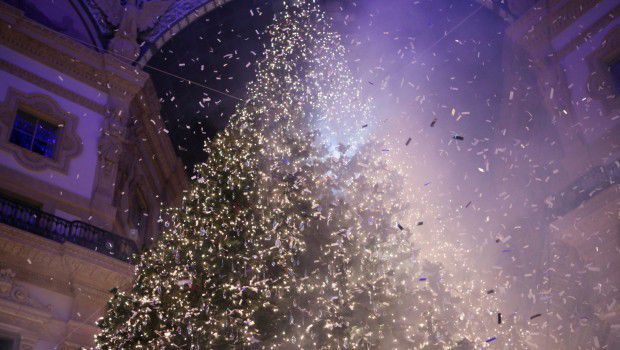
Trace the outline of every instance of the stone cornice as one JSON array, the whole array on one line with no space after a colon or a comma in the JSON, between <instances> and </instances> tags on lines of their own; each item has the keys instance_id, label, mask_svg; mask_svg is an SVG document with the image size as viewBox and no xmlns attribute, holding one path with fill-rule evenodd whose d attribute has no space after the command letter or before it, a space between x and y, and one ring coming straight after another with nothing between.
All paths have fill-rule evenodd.
<instances>
[{"instance_id":1,"label":"stone cornice","mask_svg":"<svg viewBox=\"0 0 620 350\"><path fill-rule=\"evenodd\" d=\"M101 115L106 115L106 107L63 87L60 85L45 79L31 72L0 58L0 69L8 73L23 79L33 84L43 88L68 100L84 107Z\"/></svg>"},{"instance_id":2,"label":"stone cornice","mask_svg":"<svg viewBox=\"0 0 620 350\"><path fill-rule=\"evenodd\" d=\"M112 221L115 215L115 208L110 205L100 205L96 207L91 207L89 199L69 191L53 184L38 179L31 176L26 173L20 173L19 177L15 177L15 170L0 164L0 181L4 190L10 191L16 193L20 193L24 196L36 202L42 203L46 208L59 209L71 213L79 217L82 221L90 223L96 226L105 226L104 223ZM24 193L23 188L24 183L28 183L28 191ZM88 219L92 216L92 220Z\"/></svg>"},{"instance_id":3,"label":"stone cornice","mask_svg":"<svg viewBox=\"0 0 620 350\"><path fill-rule=\"evenodd\" d=\"M43 311L30 306L19 303L12 301L0 298L0 309L5 313L10 314L32 321L36 322L42 325L52 319L52 314L48 311Z\"/></svg>"},{"instance_id":4,"label":"stone cornice","mask_svg":"<svg viewBox=\"0 0 620 350\"><path fill-rule=\"evenodd\" d=\"M608 25L616 18L620 15L620 5L617 6L606 15L601 17L593 24L588 28L583 28L577 36L566 45L560 49L556 55L556 59L558 60L576 49L576 47L586 42L591 39L589 38Z\"/></svg>"},{"instance_id":5,"label":"stone cornice","mask_svg":"<svg viewBox=\"0 0 620 350\"><path fill-rule=\"evenodd\" d=\"M2 263L15 270L18 274L17 279L22 280L50 289L55 283L64 284L65 288L52 288L63 293L68 293L67 286L69 281L76 282L80 285L101 291L111 285L119 285L131 280L133 273L133 266L115 259L79 246L66 242L62 244L4 224L0 224L0 254L3 258ZM42 278L35 278L40 274Z\"/></svg>"},{"instance_id":6,"label":"stone cornice","mask_svg":"<svg viewBox=\"0 0 620 350\"><path fill-rule=\"evenodd\" d=\"M67 320L61 319L51 311L41 310L30 306L15 300L0 297L0 326L13 332L18 333L21 337L21 345L20 349L30 349L24 341L27 340L32 345L40 340L44 340L54 343L63 344L62 349L68 348L75 349L93 346L93 335L99 331L95 324L96 321L104 311L106 300L110 297L106 294L105 298L98 299L93 301L96 305L95 311L84 316L83 320L71 318ZM8 326L6 322L12 322Z\"/></svg>"},{"instance_id":7,"label":"stone cornice","mask_svg":"<svg viewBox=\"0 0 620 350\"><path fill-rule=\"evenodd\" d=\"M34 59L75 79L101 91L115 95L123 99L129 98L139 91L148 78L148 74L137 68L123 62L111 55L100 53L70 38L29 20L25 18L22 12L5 3L0 2L0 44Z\"/></svg>"},{"instance_id":8,"label":"stone cornice","mask_svg":"<svg viewBox=\"0 0 620 350\"><path fill-rule=\"evenodd\" d=\"M4 268L0 267L0 301L20 304L28 308L32 308L36 313L48 315L52 310L50 304L46 304L38 298L34 297L30 294L29 288L14 280L15 274L10 268Z\"/></svg>"},{"instance_id":9,"label":"stone cornice","mask_svg":"<svg viewBox=\"0 0 620 350\"><path fill-rule=\"evenodd\" d=\"M546 54L542 48L546 47L550 44L550 40L559 34L573 23L575 19L582 15L603 0L572 0L556 10L549 10L543 7L541 2L531 8L521 17L516 21L506 30L507 36L520 43L525 45L532 52L538 52L541 56Z\"/></svg>"},{"instance_id":10,"label":"stone cornice","mask_svg":"<svg viewBox=\"0 0 620 350\"><path fill-rule=\"evenodd\" d=\"M113 287L124 289L131 285L133 277L133 266L82 247L69 243L59 243L0 223L0 269L5 272L0 275L0 323L5 324L10 321L12 331L21 334L22 340L31 339L33 344L42 340L63 345L60 347L74 349L93 346L93 334L98 332L95 322L103 313L110 296L109 290ZM63 300L71 300L70 310L67 306L49 299L40 299L40 294L32 295L33 286L64 295Z\"/></svg>"}]
</instances>

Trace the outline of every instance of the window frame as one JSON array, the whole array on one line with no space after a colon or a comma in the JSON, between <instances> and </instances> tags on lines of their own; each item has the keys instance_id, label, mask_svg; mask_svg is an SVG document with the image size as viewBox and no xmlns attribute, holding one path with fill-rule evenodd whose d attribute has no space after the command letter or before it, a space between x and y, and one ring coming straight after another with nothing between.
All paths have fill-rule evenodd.
<instances>
[{"instance_id":1,"label":"window frame","mask_svg":"<svg viewBox=\"0 0 620 350\"><path fill-rule=\"evenodd\" d=\"M61 134L61 127L57 124L39 115L29 112L27 108L17 107L9 137L9 142L10 142L32 152L51 159L55 159L57 151L57 147ZM38 139L37 136L39 133L39 124L47 124L54 128L54 141L50 156L40 153L35 150L35 143ZM16 122L19 116L25 116L33 118L34 120L34 129L31 135L28 135L30 139L30 143L29 147L25 147L22 145L12 141L14 132L25 134L27 133L16 128Z\"/></svg>"},{"instance_id":2,"label":"window frame","mask_svg":"<svg viewBox=\"0 0 620 350\"><path fill-rule=\"evenodd\" d=\"M64 111L52 97L38 93L26 94L10 86L7 91L5 99L0 105L0 149L12 154L13 158L24 168L35 171L54 170L66 175L71 160L79 155L82 150L82 143L76 131L78 120L75 116ZM10 141L18 111L22 111L38 119L56 127L56 141L52 157L48 157ZM36 132L32 137L36 139Z\"/></svg>"},{"instance_id":3,"label":"window frame","mask_svg":"<svg viewBox=\"0 0 620 350\"><path fill-rule=\"evenodd\" d=\"M14 333L0 329L0 338L3 338L8 339L12 341L12 349L10 350L18 350L20 347L20 342L21 338L19 334Z\"/></svg>"}]
</instances>

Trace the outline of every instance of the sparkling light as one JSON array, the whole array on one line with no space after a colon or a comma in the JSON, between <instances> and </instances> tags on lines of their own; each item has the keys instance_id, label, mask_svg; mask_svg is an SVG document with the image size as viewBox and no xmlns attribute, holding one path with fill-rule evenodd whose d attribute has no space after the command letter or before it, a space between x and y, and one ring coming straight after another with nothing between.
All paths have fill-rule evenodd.
<instances>
[{"instance_id":1,"label":"sparkling light","mask_svg":"<svg viewBox=\"0 0 620 350\"><path fill-rule=\"evenodd\" d=\"M136 266L136 281L129 292L115 292L106 315L98 322L103 332L97 336L98 347L105 349L136 348L177 348L204 349L241 347L323 349L442 349L481 347L489 345L484 341L494 336L508 349L522 348L523 335L507 315L507 324L498 325L494 323L495 296L488 297L475 272L462 265L463 276L452 278L437 262L457 263L463 249L441 241L424 255L415 247L416 227L424 197L402 186L402 168L395 169L383 151L382 143L370 137L362 138L361 124L372 117L371 102L361 98L360 85L348 69L343 45L314 1L291 0L269 29L271 40L258 67L256 80L248 85L249 100L239 105L227 128L213 142L206 145L209 161L197 167L197 178L181 207L172 211L163 236L152 250L144 254ZM344 142L335 150L332 142Z\"/></svg>"}]
</instances>

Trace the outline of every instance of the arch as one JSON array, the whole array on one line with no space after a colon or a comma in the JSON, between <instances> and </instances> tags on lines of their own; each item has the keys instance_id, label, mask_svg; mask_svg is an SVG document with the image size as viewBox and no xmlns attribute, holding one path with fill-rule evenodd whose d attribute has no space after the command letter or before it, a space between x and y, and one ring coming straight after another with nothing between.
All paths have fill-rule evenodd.
<instances>
[{"instance_id":1,"label":"arch","mask_svg":"<svg viewBox=\"0 0 620 350\"><path fill-rule=\"evenodd\" d=\"M153 57L156 52L178 33L190 24L218 7L223 6L232 0L182 0L172 6L164 15L160 17L156 24L144 38L150 45L144 45L137 64L142 67Z\"/></svg>"},{"instance_id":2,"label":"arch","mask_svg":"<svg viewBox=\"0 0 620 350\"><path fill-rule=\"evenodd\" d=\"M185 27L205 14L231 1L232 0L176 0L172 2L165 0L62 0L66 1L79 1L84 9L89 15L91 24L99 33L99 38L105 42L114 38L123 20L123 16L127 13L127 6L131 5L137 7L137 12L132 12L132 16L137 16L138 28L138 33L124 33L128 38L122 38L130 41L130 46L140 47L134 62L141 67L145 65L158 49Z\"/></svg>"}]
</instances>

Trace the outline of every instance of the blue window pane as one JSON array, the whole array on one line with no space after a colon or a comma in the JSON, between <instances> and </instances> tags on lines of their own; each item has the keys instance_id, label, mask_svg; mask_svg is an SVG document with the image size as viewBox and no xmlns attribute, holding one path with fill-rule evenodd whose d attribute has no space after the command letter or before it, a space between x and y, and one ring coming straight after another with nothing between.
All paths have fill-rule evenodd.
<instances>
[{"instance_id":1,"label":"blue window pane","mask_svg":"<svg viewBox=\"0 0 620 350\"><path fill-rule=\"evenodd\" d=\"M28 134L21 131L17 129L13 129L13 130L10 137L10 142L24 148L29 149L32 142L33 137L32 134Z\"/></svg>"},{"instance_id":2,"label":"blue window pane","mask_svg":"<svg viewBox=\"0 0 620 350\"><path fill-rule=\"evenodd\" d=\"M10 138L10 142L18 145L25 148L29 149L35 132L36 124L36 119L30 115L18 110L14 123Z\"/></svg>"},{"instance_id":3,"label":"blue window pane","mask_svg":"<svg viewBox=\"0 0 620 350\"><path fill-rule=\"evenodd\" d=\"M33 144L32 151L40 154L47 157L53 157L54 151L57 135L57 128L51 124L41 120L39 120L37 126Z\"/></svg>"},{"instance_id":4,"label":"blue window pane","mask_svg":"<svg viewBox=\"0 0 620 350\"><path fill-rule=\"evenodd\" d=\"M18 110L11 134L10 141L15 144L46 157L52 158L53 157L58 135L58 128L52 124L39 119L28 113Z\"/></svg>"},{"instance_id":5,"label":"blue window pane","mask_svg":"<svg viewBox=\"0 0 620 350\"><path fill-rule=\"evenodd\" d=\"M34 134L35 128L37 122L37 118L27 113L18 110L15 120L14 125L14 129L16 129L29 134Z\"/></svg>"},{"instance_id":6,"label":"blue window pane","mask_svg":"<svg viewBox=\"0 0 620 350\"><path fill-rule=\"evenodd\" d=\"M14 123L12 132L10 138L10 142L11 142L25 148L30 149L30 145L35 131L36 123L36 118L32 117L32 116L21 112L23 111L18 111Z\"/></svg>"},{"instance_id":7,"label":"blue window pane","mask_svg":"<svg viewBox=\"0 0 620 350\"><path fill-rule=\"evenodd\" d=\"M57 128L48 123L40 121L38 125L36 130L35 139L47 143L55 143L57 134Z\"/></svg>"},{"instance_id":8,"label":"blue window pane","mask_svg":"<svg viewBox=\"0 0 620 350\"><path fill-rule=\"evenodd\" d=\"M31 150L36 153L40 154L46 157L52 158L53 157L54 145L53 143L48 143L35 139L33 143L32 148Z\"/></svg>"}]
</instances>

